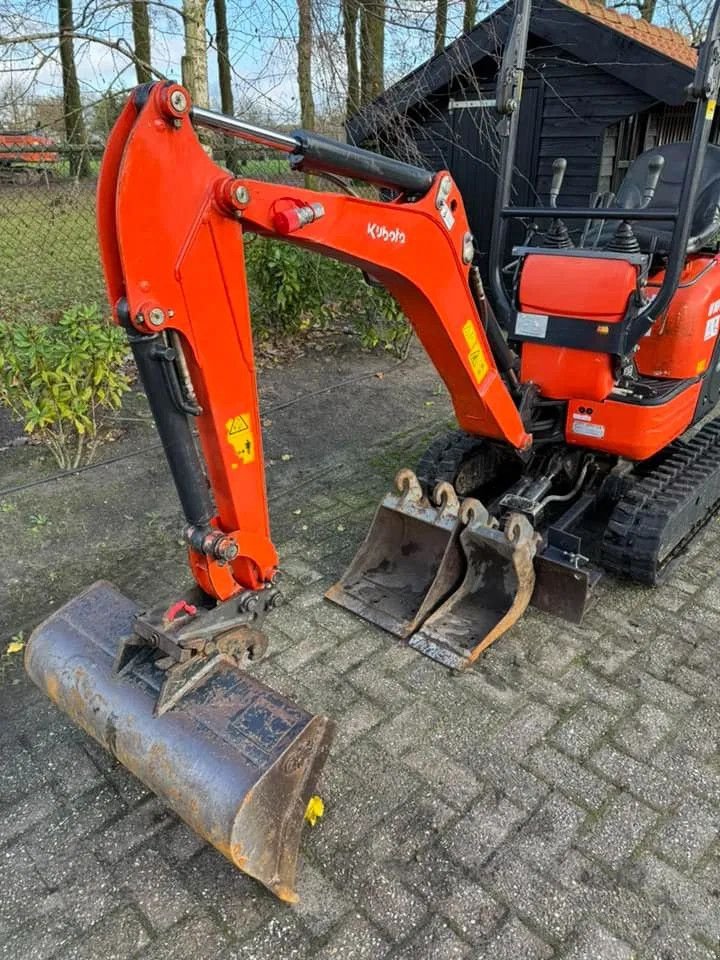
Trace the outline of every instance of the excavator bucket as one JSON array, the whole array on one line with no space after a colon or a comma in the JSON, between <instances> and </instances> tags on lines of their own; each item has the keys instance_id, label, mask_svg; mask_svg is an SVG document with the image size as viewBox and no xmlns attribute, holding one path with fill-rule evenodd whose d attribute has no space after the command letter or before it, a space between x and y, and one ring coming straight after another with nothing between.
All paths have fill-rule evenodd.
<instances>
[{"instance_id":1,"label":"excavator bucket","mask_svg":"<svg viewBox=\"0 0 720 960\"><path fill-rule=\"evenodd\" d=\"M431 615L409 641L414 648L448 667L459 669L469 666L522 616L530 601L535 585L534 558L539 538L525 516L510 513L503 531L491 525L486 511L477 501L465 500L461 512L461 520L468 521L459 538L466 561L465 575L458 589Z\"/></svg>"},{"instance_id":2,"label":"excavator bucket","mask_svg":"<svg viewBox=\"0 0 720 960\"><path fill-rule=\"evenodd\" d=\"M306 811L328 751L334 728L328 717L312 715L246 673L223 655L171 709L159 715L155 709L164 675L154 664L153 651L147 648L118 673L114 667L117 653L131 633L139 608L107 582L98 582L56 612L35 630L26 648L26 668L33 681L69 716L175 810L177 814L240 869L260 881L283 901L296 902L295 875L301 834Z\"/></svg>"},{"instance_id":3,"label":"excavator bucket","mask_svg":"<svg viewBox=\"0 0 720 960\"><path fill-rule=\"evenodd\" d=\"M458 519L459 503L452 485L440 483L434 492L435 507L424 496L420 485L412 470L404 469L397 474L395 482L399 492L386 495L378 508L367 536L343 577L327 591L325 597L398 637L407 639L456 586L462 577L464 562L458 541L461 526Z\"/></svg>"}]
</instances>

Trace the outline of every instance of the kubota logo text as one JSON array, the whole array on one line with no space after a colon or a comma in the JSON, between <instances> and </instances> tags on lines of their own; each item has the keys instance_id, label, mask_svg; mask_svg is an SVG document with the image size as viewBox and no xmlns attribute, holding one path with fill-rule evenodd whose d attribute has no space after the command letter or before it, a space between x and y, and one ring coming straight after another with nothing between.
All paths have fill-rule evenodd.
<instances>
[{"instance_id":1,"label":"kubota logo text","mask_svg":"<svg viewBox=\"0 0 720 960\"><path fill-rule=\"evenodd\" d=\"M406 237L403 231L397 228L390 230L385 226L372 223L368 223L367 230L368 235L371 239L400 244L405 244Z\"/></svg>"}]
</instances>

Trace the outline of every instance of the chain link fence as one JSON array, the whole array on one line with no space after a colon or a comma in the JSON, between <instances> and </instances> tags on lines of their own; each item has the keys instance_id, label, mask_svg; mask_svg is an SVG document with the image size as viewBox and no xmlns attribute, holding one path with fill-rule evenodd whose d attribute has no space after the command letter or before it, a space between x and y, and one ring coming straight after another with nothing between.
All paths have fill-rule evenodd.
<instances>
[{"instance_id":1,"label":"chain link fence","mask_svg":"<svg viewBox=\"0 0 720 960\"><path fill-rule=\"evenodd\" d=\"M90 150L93 176L78 180L69 174L68 148L62 144L53 145L54 159L29 147L11 149L6 145L0 147L0 316L11 316L19 311L49 318L56 316L71 305L106 302L96 235L96 198L97 176L102 158L102 147ZM222 165L226 162L237 176L278 182L301 183L303 178L289 170L287 158L280 154L233 142L231 147L218 138L210 143L215 160Z\"/></svg>"},{"instance_id":2,"label":"chain link fence","mask_svg":"<svg viewBox=\"0 0 720 960\"><path fill-rule=\"evenodd\" d=\"M96 190L103 150L92 151L89 177L73 178L64 145L55 145L58 156L53 163L20 154L9 158L0 133L0 320L54 321L77 307L97 307L109 314L99 255L96 228ZM286 243L249 235L244 249L254 335L274 357L287 348L287 336L299 336L319 349L326 338L354 335L365 348L379 347L401 353L408 343L408 328L398 304L382 290L367 284L361 270ZM238 177L297 186L305 185L304 176L292 170L285 154L217 136L206 142L216 162ZM356 195L378 200L381 192L364 182L347 183L315 174L310 184L322 191L348 190Z\"/></svg>"}]
</instances>

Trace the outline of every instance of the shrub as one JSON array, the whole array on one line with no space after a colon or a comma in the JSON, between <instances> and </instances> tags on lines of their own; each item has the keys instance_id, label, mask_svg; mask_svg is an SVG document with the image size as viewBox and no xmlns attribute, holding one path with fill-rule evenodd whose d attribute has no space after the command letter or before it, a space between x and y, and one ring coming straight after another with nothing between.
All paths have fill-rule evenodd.
<instances>
[{"instance_id":1,"label":"shrub","mask_svg":"<svg viewBox=\"0 0 720 960\"><path fill-rule=\"evenodd\" d=\"M380 345L394 350L407 340L408 328L399 306L386 291L367 285L360 270L329 258L280 241L259 237L246 239L246 260L254 329L260 336L278 332L292 333L305 329L312 324L326 325L329 321L339 319L354 326L366 346L373 347Z\"/></svg>"},{"instance_id":2,"label":"shrub","mask_svg":"<svg viewBox=\"0 0 720 960\"><path fill-rule=\"evenodd\" d=\"M285 243L264 238L254 237L246 241L246 260L254 326L259 333L276 332L294 332L303 328L311 314L314 318L322 319L328 261Z\"/></svg>"},{"instance_id":3,"label":"shrub","mask_svg":"<svg viewBox=\"0 0 720 960\"><path fill-rule=\"evenodd\" d=\"M382 347L397 353L402 353L407 344L411 330L397 301L382 288L368 286L363 279L363 290L359 309L355 316L355 321L362 343L369 348Z\"/></svg>"},{"instance_id":4,"label":"shrub","mask_svg":"<svg viewBox=\"0 0 720 960\"><path fill-rule=\"evenodd\" d=\"M42 322L27 318L0 321L0 403L10 408L14 415L23 422L25 431L47 445L61 469L72 469L91 459L97 446L100 428L107 412L118 409L123 395L129 387L129 379L122 370L127 354L127 341L122 331L105 320L98 306L78 306L65 312L55 322Z\"/></svg>"}]
</instances>

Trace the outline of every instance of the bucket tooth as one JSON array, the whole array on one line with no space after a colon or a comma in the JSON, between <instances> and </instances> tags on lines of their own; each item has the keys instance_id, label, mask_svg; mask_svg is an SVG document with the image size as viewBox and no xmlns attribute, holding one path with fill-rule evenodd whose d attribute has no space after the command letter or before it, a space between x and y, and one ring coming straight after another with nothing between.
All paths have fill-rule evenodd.
<instances>
[{"instance_id":1,"label":"bucket tooth","mask_svg":"<svg viewBox=\"0 0 720 960\"><path fill-rule=\"evenodd\" d=\"M312 715L239 668L225 655L216 656L212 669L171 708L159 716L154 710L165 676L148 655L143 653L117 673L113 665L119 649L131 632L139 607L108 583L100 581L64 606L36 629L27 644L25 664L31 679L73 720L170 805L177 814L240 869L259 880L283 901L296 902L295 877L304 815L329 749L335 725L326 716Z\"/></svg>"},{"instance_id":2,"label":"bucket tooth","mask_svg":"<svg viewBox=\"0 0 720 960\"><path fill-rule=\"evenodd\" d=\"M474 503L467 499L463 504L463 518L469 521L458 538L466 560L466 573L459 587L425 622L409 642L412 647L448 667L459 669L469 666L522 616L530 601L535 586L534 557L540 539L526 518L519 514L510 514L503 530L489 525L486 511L478 512Z\"/></svg>"},{"instance_id":3,"label":"bucket tooth","mask_svg":"<svg viewBox=\"0 0 720 960\"><path fill-rule=\"evenodd\" d=\"M407 638L456 586L462 577L464 561L458 542L460 529L458 500L452 485L439 483L433 494L435 506L424 497L420 484L412 471L405 469L397 474L395 482L399 493L388 493L379 505L367 536L342 578L326 592L327 598L398 637Z\"/></svg>"}]
</instances>

